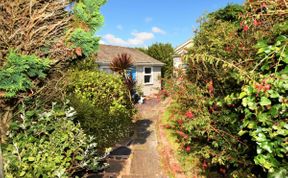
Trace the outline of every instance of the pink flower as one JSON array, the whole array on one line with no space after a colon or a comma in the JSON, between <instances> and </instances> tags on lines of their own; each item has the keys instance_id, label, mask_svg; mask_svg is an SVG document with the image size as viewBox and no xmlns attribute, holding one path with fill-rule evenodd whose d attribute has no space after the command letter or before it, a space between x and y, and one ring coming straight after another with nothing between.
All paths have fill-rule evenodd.
<instances>
[{"instance_id":1,"label":"pink flower","mask_svg":"<svg viewBox=\"0 0 288 178\"><path fill-rule=\"evenodd\" d=\"M271 85L270 84L266 84L264 87L266 91L270 90L271 89Z\"/></svg>"},{"instance_id":2,"label":"pink flower","mask_svg":"<svg viewBox=\"0 0 288 178\"><path fill-rule=\"evenodd\" d=\"M262 23L258 22L255 18L253 22L254 26L257 26L261 24Z\"/></svg>"},{"instance_id":3,"label":"pink flower","mask_svg":"<svg viewBox=\"0 0 288 178\"><path fill-rule=\"evenodd\" d=\"M188 135L181 131L176 131L177 134L185 139L188 139Z\"/></svg>"},{"instance_id":4,"label":"pink flower","mask_svg":"<svg viewBox=\"0 0 288 178\"><path fill-rule=\"evenodd\" d=\"M204 160L202 164L202 167L204 170L207 169L208 166L206 161Z\"/></svg>"},{"instance_id":5,"label":"pink flower","mask_svg":"<svg viewBox=\"0 0 288 178\"><path fill-rule=\"evenodd\" d=\"M177 122L180 126L181 125L183 124L183 120L179 119L178 118Z\"/></svg>"},{"instance_id":6,"label":"pink flower","mask_svg":"<svg viewBox=\"0 0 288 178\"><path fill-rule=\"evenodd\" d=\"M189 146L188 145L185 149L188 154L191 150L191 147Z\"/></svg>"},{"instance_id":7,"label":"pink flower","mask_svg":"<svg viewBox=\"0 0 288 178\"><path fill-rule=\"evenodd\" d=\"M243 29L245 32L249 30L249 26L247 25L246 24L243 28Z\"/></svg>"},{"instance_id":8,"label":"pink flower","mask_svg":"<svg viewBox=\"0 0 288 178\"><path fill-rule=\"evenodd\" d=\"M190 119L192 119L194 116L192 112L191 111L187 111L185 114L186 117Z\"/></svg>"}]
</instances>

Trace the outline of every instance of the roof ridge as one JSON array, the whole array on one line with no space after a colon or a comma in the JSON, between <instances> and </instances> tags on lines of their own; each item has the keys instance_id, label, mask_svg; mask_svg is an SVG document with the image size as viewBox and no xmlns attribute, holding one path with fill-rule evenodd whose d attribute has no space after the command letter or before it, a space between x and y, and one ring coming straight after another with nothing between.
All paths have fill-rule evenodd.
<instances>
[{"instance_id":1,"label":"roof ridge","mask_svg":"<svg viewBox=\"0 0 288 178\"><path fill-rule=\"evenodd\" d=\"M130 49L137 50L141 52L143 52L137 49L132 47L120 46L113 45L105 44L100 44L100 46L108 46L121 48L125 48Z\"/></svg>"}]
</instances>

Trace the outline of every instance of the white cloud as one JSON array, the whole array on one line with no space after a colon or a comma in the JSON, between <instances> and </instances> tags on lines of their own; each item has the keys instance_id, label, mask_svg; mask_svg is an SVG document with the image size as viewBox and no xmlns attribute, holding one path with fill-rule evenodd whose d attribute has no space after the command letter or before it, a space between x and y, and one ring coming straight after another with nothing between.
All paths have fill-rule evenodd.
<instances>
[{"instance_id":1,"label":"white cloud","mask_svg":"<svg viewBox=\"0 0 288 178\"><path fill-rule=\"evenodd\" d=\"M129 46L140 46L145 44L145 42L154 38L154 34L149 32L134 32L130 34L133 36L133 37L129 39L125 40L121 38L114 36L116 35L111 34L107 34L102 37L107 43L112 45Z\"/></svg>"},{"instance_id":2,"label":"white cloud","mask_svg":"<svg viewBox=\"0 0 288 178\"><path fill-rule=\"evenodd\" d=\"M154 34L149 32L135 32L131 34L135 37L133 38L128 40L128 42L130 45L134 45L136 46L144 44L144 42L150 40L154 38Z\"/></svg>"},{"instance_id":3,"label":"white cloud","mask_svg":"<svg viewBox=\"0 0 288 178\"><path fill-rule=\"evenodd\" d=\"M152 21L153 19L150 17L146 17L145 20L146 23L148 23Z\"/></svg>"},{"instance_id":4,"label":"white cloud","mask_svg":"<svg viewBox=\"0 0 288 178\"><path fill-rule=\"evenodd\" d=\"M102 37L106 42L107 40L107 43L115 45L126 45L126 41L113 35L114 34L107 34Z\"/></svg>"},{"instance_id":5,"label":"white cloud","mask_svg":"<svg viewBox=\"0 0 288 178\"><path fill-rule=\"evenodd\" d=\"M119 30L123 30L123 26L122 25L118 25L115 27Z\"/></svg>"},{"instance_id":6,"label":"white cloud","mask_svg":"<svg viewBox=\"0 0 288 178\"><path fill-rule=\"evenodd\" d=\"M153 27L152 30L152 32L156 33L163 34L163 35L167 33L166 32L160 28L158 27Z\"/></svg>"},{"instance_id":7,"label":"white cloud","mask_svg":"<svg viewBox=\"0 0 288 178\"><path fill-rule=\"evenodd\" d=\"M102 40L101 41L100 39L99 44L106 44L106 42Z\"/></svg>"}]
</instances>

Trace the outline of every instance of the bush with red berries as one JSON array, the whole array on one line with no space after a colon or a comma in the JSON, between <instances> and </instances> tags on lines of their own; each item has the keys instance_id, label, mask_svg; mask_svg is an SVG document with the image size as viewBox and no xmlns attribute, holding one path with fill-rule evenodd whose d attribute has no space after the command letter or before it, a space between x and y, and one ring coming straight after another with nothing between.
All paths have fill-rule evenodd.
<instances>
[{"instance_id":1,"label":"bush with red berries","mask_svg":"<svg viewBox=\"0 0 288 178\"><path fill-rule=\"evenodd\" d=\"M170 94L174 101L169 108L171 115L169 128L174 132L180 146L180 150L184 156L188 154L197 157L201 160L203 171L205 173L217 170L219 174L231 177L265 177L269 176L288 177L288 149L287 145L288 139L288 65L288 7L283 0L250 0L245 2L244 6L234 5L229 5L225 8L209 14L202 22L193 40L194 45L184 57L189 67L185 76L176 77L173 82L166 82Z\"/></svg>"}]
</instances>

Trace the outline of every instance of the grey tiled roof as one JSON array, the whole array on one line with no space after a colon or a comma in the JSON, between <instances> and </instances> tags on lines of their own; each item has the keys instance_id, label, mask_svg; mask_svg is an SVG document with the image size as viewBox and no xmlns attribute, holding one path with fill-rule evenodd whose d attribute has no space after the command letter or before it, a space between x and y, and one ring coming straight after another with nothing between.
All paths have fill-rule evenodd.
<instances>
[{"instance_id":1,"label":"grey tiled roof","mask_svg":"<svg viewBox=\"0 0 288 178\"><path fill-rule=\"evenodd\" d=\"M114 58L118 56L118 54L126 53L130 55L131 55L131 57L135 66L144 65L158 66L162 66L165 65L165 64L140 51L140 50L133 48L124 47L108 45L100 45L97 53L96 62L99 64L110 64Z\"/></svg>"}]
</instances>

